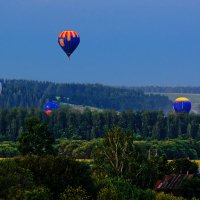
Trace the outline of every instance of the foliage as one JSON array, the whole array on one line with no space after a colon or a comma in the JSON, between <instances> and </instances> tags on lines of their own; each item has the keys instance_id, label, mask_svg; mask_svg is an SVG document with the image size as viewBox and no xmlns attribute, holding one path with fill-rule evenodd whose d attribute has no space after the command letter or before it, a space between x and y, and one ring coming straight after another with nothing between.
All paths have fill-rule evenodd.
<instances>
[{"instance_id":1,"label":"foliage","mask_svg":"<svg viewBox=\"0 0 200 200\"><path fill-rule=\"evenodd\" d=\"M140 146L141 149L146 152L149 152L150 156L153 157L156 155L160 157L163 156L170 160L181 158L188 158L194 160L200 158L200 142L193 140L187 140L173 139L175 140L156 141L158 140L146 141L143 140L139 141L132 141L136 146ZM89 140L91 141L83 140L74 140L61 138L58 140L56 140L56 144L54 146L55 150L59 153L57 154L68 158L72 157L76 159L91 159L93 153L97 147L102 145L103 138ZM13 142L0 142L0 147L1 157L12 157L20 154L17 148L17 144ZM133 139L135 138L133 134Z\"/></svg>"},{"instance_id":2,"label":"foliage","mask_svg":"<svg viewBox=\"0 0 200 200\"><path fill-rule=\"evenodd\" d=\"M98 144L100 143L101 139L94 139L92 140L83 142L80 146L75 149L74 148L73 154L72 152L73 157L81 159L89 159L93 156L91 156Z\"/></svg>"},{"instance_id":3,"label":"foliage","mask_svg":"<svg viewBox=\"0 0 200 200\"><path fill-rule=\"evenodd\" d=\"M19 199L30 199L34 197L37 199L52 199L50 198L57 199L62 192L64 196L70 194L65 191L67 186L71 187L76 189L81 192L86 191L88 195L86 196L93 196L96 191L93 181L91 177L91 171L89 167L82 163L71 160L61 157L48 156L44 157L34 156L30 156L26 157L18 157L10 159L6 159L0 160L0 198L6 199L10 199L14 198ZM72 193L75 190L71 190ZM30 198L28 197L33 196Z\"/></svg>"},{"instance_id":4,"label":"foliage","mask_svg":"<svg viewBox=\"0 0 200 200\"><path fill-rule=\"evenodd\" d=\"M8 198L8 199L23 200L52 200L52 197L50 192L48 188L42 187L32 187L34 188L26 189L18 189L13 191L9 193Z\"/></svg>"},{"instance_id":5,"label":"foliage","mask_svg":"<svg viewBox=\"0 0 200 200\"><path fill-rule=\"evenodd\" d=\"M103 185L98 194L97 199L98 200L123 200L141 200L145 199L146 200L150 200L154 199L155 195L155 193L151 190L143 190L135 186L120 178L114 177L116 178L106 179L105 178Z\"/></svg>"},{"instance_id":6,"label":"foliage","mask_svg":"<svg viewBox=\"0 0 200 200\"><path fill-rule=\"evenodd\" d=\"M19 151L20 151L22 155L32 155L30 154L39 155L44 155L53 154L53 147L54 139L53 134L50 133L46 124L42 123L36 118L31 118L26 120L26 131L21 134L18 139L19 145Z\"/></svg>"},{"instance_id":7,"label":"foliage","mask_svg":"<svg viewBox=\"0 0 200 200\"><path fill-rule=\"evenodd\" d=\"M129 160L136 155L135 148L135 147L132 143L133 140L129 134L125 134L122 129L115 127L107 132L102 145L97 149L96 154L94 158L95 163L101 170L106 171L106 174L111 174L114 176L120 176L125 173L127 165Z\"/></svg>"},{"instance_id":8,"label":"foliage","mask_svg":"<svg viewBox=\"0 0 200 200\"><path fill-rule=\"evenodd\" d=\"M96 146L100 143L102 139L94 139L89 141L83 140L72 140L60 139L56 141L56 145L55 146L58 152L58 154L63 156L76 158L77 159L90 159L91 157L91 155Z\"/></svg>"},{"instance_id":9,"label":"foliage","mask_svg":"<svg viewBox=\"0 0 200 200\"><path fill-rule=\"evenodd\" d=\"M146 146L151 149L152 152L156 150L158 155L164 155L170 160L172 159L185 158L187 157L191 159L198 159L199 155L200 157L199 150L199 145L200 143L197 141L191 140L173 139L175 140L157 141L151 141L145 142L143 141L144 146Z\"/></svg>"},{"instance_id":10,"label":"foliage","mask_svg":"<svg viewBox=\"0 0 200 200\"><path fill-rule=\"evenodd\" d=\"M112 110L94 111L87 109L82 111L73 109L69 107L61 108L55 111L51 117L46 116L43 111L36 109L14 109L12 110L0 109L0 140L10 140L15 141L19 134L25 131L25 119L35 116L42 122L48 124L48 130L53 133L55 138L79 139L90 140L96 138L103 137L106 131L117 126L133 134L135 139L152 140L152 139L159 140L175 139L188 140L188 144L192 143L193 139L200 139L200 116L193 114L188 115L186 114L177 114L171 113L166 116L162 111L148 111L134 112L130 110L118 113ZM200 154L200 148L196 147L194 152L189 150L187 154L198 157ZM186 148L187 145L183 146L180 145L179 148ZM195 144L200 146L200 142Z\"/></svg>"},{"instance_id":11,"label":"foliage","mask_svg":"<svg viewBox=\"0 0 200 200\"><path fill-rule=\"evenodd\" d=\"M91 194L90 192L94 190L94 185L91 176L91 172L89 167L79 162L61 157L48 156L44 157L32 156L30 157L14 158L14 160L18 166L22 167L31 171L35 179L35 184L38 185L43 185L50 189L50 190L53 194L54 199L55 198L59 196L59 194L63 192L67 185L77 188L76 187L82 186L87 192L88 190L90 195Z\"/></svg>"},{"instance_id":12,"label":"foliage","mask_svg":"<svg viewBox=\"0 0 200 200\"><path fill-rule=\"evenodd\" d=\"M117 191L113 188L112 188L105 187L101 189L98 194L97 199L98 200L118 200L118 196Z\"/></svg>"},{"instance_id":13,"label":"foliage","mask_svg":"<svg viewBox=\"0 0 200 200\"><path fill-rule=\"evenodd\" d=\"M27 189L33 186L34 184L34 178L32 172L28 169L23 168L17 165L16 164L13 160L9 159L3 159L5 160L0 160L0 198L4 198L3 199L9 194L18 189Z\"/></svg>"},{"instance_id":14,"label":"foliage","mask_svg":"<svg viewBox=\"0 0 200 200\"><path fill-rule=\"evenodd\" d=\"M59 155L64 156L68 158L73 156L73 152L85 142L84 140L74 140L60 139L56 141L56 145L55 146L57 150L58 154Z\"/></svg>"},{"instance_id":15,"label":"foliage","mask_svg":"<svg viewBox=\"0 0 200 200\"><path fill-rule=\"evenodd\" d=\"M68 186L65 190L60 196L60 200L88 200L90 199L85 190L80 186L76 188L75 188Z\"/></svg>"},{"instance_id":16,"label":"foliage","mask_svg":"<svg viewBox=\"0 0 200 200\"><path fill-rule=\"evenodd\" d=\"M144 141L146 140L136 141L134 135L133 136L133 144L140 147L144 151L148 152L151 157L153 157L156 155L160 157L163 156L170 160L181 158L199 159L200 155L200 143L199 141L191 140L183 140L177 139L171 140L157 141L159 140ZM61 139L57 140L56 145L56 149L58 149L59 155L64 155L62 156L70 157L72 156L77 159L82 159L84 158L91 159L93 153L97 147L102 145L103 139L94 139L89 141L81 140L71 140L61 138Z\"/></svg>"},{"instance_id":17,"label":"foliage","mask_svg":"<svg viewBox=\"0 0 200 200\"><path fill-rule=\"evenodd\" d=\"M181 185L181 189L180 194L185 197L187 198L191 198L194 197L199 198L200 196L200 177L196 177L194 178L193 178L189 180L184 180L182 184Z\"/></svg>"},{"instance_id":18,"label":"foliage","mask_svg":"<svg viewBox=\"0 0 200 200\"><path fill-rule=\"evenodd\" d=\"M169 163L172 167L173 168L173 172L179 174L188 174L186 173L192 174L197 173L198 168L198 164L189 160L190 159L184 158L186 159L178 159L174 160Z\"/></svg>"},{"instance_id":19,"label":"foliage","mask_svg":"<svg viewBox=\"0 0 200 200\"><path fill-rule=\"evenodd\" d=\"M175 196L172 194L166 194L163 192L158 193L156 195L156 199L154 200L184 200L184 198Z\"/></svg>"},{"instance_id":20,"label":"foliage","mask_svg":"<svg viewBox=\"0 0 200 200\"><path fill-rule=\"evenodd\" d=\"M17 148L17 144L13 142L9 141L3 141L5 142L0 142L0 157L4 158L9 157L11 157L19 155L19 152Z\"/></svg>"},{"instance_id":21,"label":"foliage","mask_svg":"<svg viewBox=\"0 0 200 200\"><path fill-rule=\"evenodd\" d=\"M106 176L113 177L118 176L130 181L131 183L143 188L153 187L156 180L161 176L168 173L169 169L168 164L166 158L162 157L154 156L149 156L148 151L144 149L140 146L134 143L131 135L124 132L122 129L116 127L110 130L109 130L104 139L102 145L97 148L94 154L94 160L95 172L96 176L101 178Z\"/></svg>"}]
</instances>

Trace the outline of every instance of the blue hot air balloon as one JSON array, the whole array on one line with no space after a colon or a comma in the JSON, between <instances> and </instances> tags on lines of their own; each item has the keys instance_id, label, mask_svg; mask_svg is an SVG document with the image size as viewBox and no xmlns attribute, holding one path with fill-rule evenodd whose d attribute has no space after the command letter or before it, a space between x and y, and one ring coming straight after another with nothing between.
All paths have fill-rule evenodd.
<instances>
[{"instance_id":1,"label":"blue hot air balloon","mask_svg":"<svg viewBox=\"0 0 200 200\"><path fill-rule=\"evenodd\" d=\"M47 116L48 114L48 116L52 114L53 110L55 110L59 108L59 105L57 103L53 102L47 102L44 107L44 111Z\"/></svg>"},{"instance_id":2,"label":"blue hot air balloon","mask_svg":"<svg viewBox=\"0 0 200 200\"><path fill-rule=\"evenodd\" d=\"M188 98L182 97L180 97L176 99L173 104L173 108L176 113L180 113L184 112L189 113L191 109L191 103Z\"/></svg>"},{"instance_id":3,"label":"blue hot air balloon","mask_svg":"<svg viewBox=\"0 0 200 200\"><path fill-rule=\"evenodd\" d=\"M67 55L70 60L70 56L77 47L78 46L80 42L80 38L77 32L71 30L67 30L62 32L61 32L58 37L58 42L61 47Z\"/></svg>"}]
</instances>

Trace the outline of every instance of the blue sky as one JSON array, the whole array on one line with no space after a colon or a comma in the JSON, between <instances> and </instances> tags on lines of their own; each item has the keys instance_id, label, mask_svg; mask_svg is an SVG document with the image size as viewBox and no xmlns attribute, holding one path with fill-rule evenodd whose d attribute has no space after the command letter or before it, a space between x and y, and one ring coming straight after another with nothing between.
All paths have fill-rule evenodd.
<instances>
[{"instance_id":1,"label":"blue sky","mask_svg":"<svg viewBox=\"0 0 200 200\"><path fill-rule=\"evenodd\" d=\"M0 78L17 79L45 80L59 82L90 83L101 83L106 85L123 86L140 86L149 85L172 86L200 86L200 14L199 10L200 4L200 0L169 0L165 1L157 0L83 0L16 0L6 1L0 0ZM67 59L64 53L57 43L57 37L60 31L71 29L77 31L80 35L81 41L78 47L71 57L71 62Z\"/></svg>"}]
</instances>

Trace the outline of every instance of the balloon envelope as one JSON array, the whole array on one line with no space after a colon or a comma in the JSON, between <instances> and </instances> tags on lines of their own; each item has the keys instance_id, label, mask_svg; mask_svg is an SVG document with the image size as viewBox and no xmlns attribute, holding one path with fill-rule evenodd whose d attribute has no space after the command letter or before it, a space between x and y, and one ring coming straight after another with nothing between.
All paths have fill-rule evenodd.
<instances>
[{"instance_id":1,"label":"balloon envelope","mask_svg":"<svg viewBox=\"0 0 200 200\"><path fill-rule=\"evenodd\" d=\"M184 112L189 113L191 109L191 104L190 100L184 97L181 97L177 98L173 104L173 108L176 113L180 113Z\"/></svg>"},{"instance_id":2,"label":"balloon envelope","mask_svg":"<svg viewBox=\"0 0 200 200\"><path fill-rule=\"evenodd\" d=\"M59 107L59 105L57 103L53 102L47 102L44 107L44 111L47 116L48 114L48 116L52 114L53 110L60 108Z\"/></svg>"},{"instance_id":3,"label":"balloon envelope","mask_svg":"<svg viewBox=\"0 0 200 200\"><path fill-rule=\"evenodd\" d=\"M80 38L77 32L70 30L66 30L62 32L61 32L58 37L58 42L61 47L70 59L70 56L77 47L78 46L80 42Z\"/></svg>"}]
</instances>

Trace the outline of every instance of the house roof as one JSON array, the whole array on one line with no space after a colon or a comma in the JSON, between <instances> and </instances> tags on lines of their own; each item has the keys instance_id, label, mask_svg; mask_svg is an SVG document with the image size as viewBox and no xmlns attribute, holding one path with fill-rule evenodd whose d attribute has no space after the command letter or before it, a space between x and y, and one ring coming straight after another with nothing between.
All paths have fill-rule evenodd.
<instances>
[{"instance_id":1,"label":"house roof","mask_svg":"<svg viewBox=\"0 0 200 200\"><path fill-rule=\"evenodd\" d=\"M165 175L163 179L162 180L158 180L155 185L154 189L157 191L171 191L175 190L174 191L179 189L183 181L187 179L191 179L194 175L195 174L172 174L170 175Z\"/></svg>"}]
</instances>

